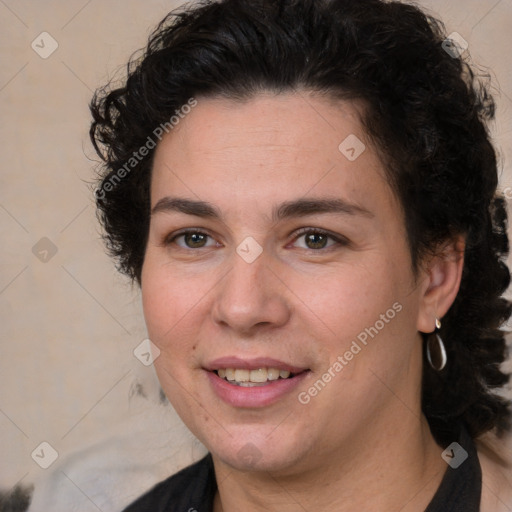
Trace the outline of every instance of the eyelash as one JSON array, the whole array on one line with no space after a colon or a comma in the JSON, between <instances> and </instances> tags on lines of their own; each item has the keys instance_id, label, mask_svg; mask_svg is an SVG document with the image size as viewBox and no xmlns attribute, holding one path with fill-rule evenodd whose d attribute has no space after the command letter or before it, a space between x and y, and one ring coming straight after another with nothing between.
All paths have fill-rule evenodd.
<instances>
[{"instance_id":1,"label":"eyelash","mask_svg":"<svg viewBox=\"0 0 512 512\"><path fill-rule=\"evenodd\" d=\"M183 229L164 238L163 245L168 246L176 242L175 240L188 234L198 234L205 235L213 239L208 233L199 229L190 228L188 229ZM185 248L189 250L194 250L194 248ZM185 249L179 245L181 249ZM203 250L203 247L199 248Z\"/></svg>"},{"instance_id":2,"label":"eyelash","mask_svg":"<svg viewBox=\"0 0 512 512\"><path fill-rule=\"evenodd\" d=\"M315 234L324 236L333 241L339 246L347 246L350 242L345 238L340 235L336 235L326 230L319 228L315 228L308 227L304 228L300 228L294 235L293 242L295 242L301 237L305 235L311 234ZM326 251L334 247L334 245L325 248L317 249L308 249L314 251Z\"/></svg>"},{"instance_id":3,"label":"eyelash","mask_svg":"<svg viewBox=\"0 0 512 512\"><path fill-rule=\"evenodd\" d=\"M310 234L314 234L324 236L333 241L340 246L345 246L349 245L349 241L344 237L332 233L320 228L310 228L301 228L297 231L294 234L293 242L295 242L301 237ZM188 228L177 232L170 235L164 239L163 244L164 246L168 246L174 243L179 238L187 235L188 234L198 234L205 235L210 238L213 238L207 232L192 228ZM319 251L326 251L332 248L332 245L327 247L318 249L308 249L316 252ZM208 248L210 247L191 248L189 247L185 248L178 245L179 248L187 250L194 250Z\"/></svg>"}]
</instances>

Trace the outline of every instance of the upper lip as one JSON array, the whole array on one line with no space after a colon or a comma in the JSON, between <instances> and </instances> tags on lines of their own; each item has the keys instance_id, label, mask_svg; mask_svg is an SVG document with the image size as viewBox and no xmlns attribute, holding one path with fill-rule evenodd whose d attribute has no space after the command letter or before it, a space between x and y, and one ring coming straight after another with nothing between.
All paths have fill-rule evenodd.
<instances>
[{"instance_id":1,"label":"upper lip","mask_svg":"<svg viewBox=\"0 0 512 512\"><path fill-rule=\"evenodd\" d=\"M218 358L204 365L204 369L211 371L228 368L239 369L256 370L262 368L275 368L281 370L286 370L292 373L300 373L308 369L307 368L294 366L279 360L271 358L263 357L244 359L234 356L228 356L224 357Z\"/></svg>"}]
</instances>

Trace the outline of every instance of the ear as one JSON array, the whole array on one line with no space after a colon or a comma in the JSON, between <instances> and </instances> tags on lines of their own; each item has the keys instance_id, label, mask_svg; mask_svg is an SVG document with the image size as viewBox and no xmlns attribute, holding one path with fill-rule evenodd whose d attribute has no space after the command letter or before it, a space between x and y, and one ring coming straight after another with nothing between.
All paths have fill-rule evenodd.
<instances>
[{"instance_id":1,"label":"ear","mask_svg":"<svg viewBox=\"0 0 512 512\"><path fill-rule=\"evenodd\" d=\"M424 263L424 269L420 272L424 275L420 279L420 302L418 311L417 328L419 332L429 333L435 331L435 318L441 319L447 312L453 303L458 293L462 276L464 261L465 239L461 236L442 245L433 257Z\"/></svg>"}]
</instances>

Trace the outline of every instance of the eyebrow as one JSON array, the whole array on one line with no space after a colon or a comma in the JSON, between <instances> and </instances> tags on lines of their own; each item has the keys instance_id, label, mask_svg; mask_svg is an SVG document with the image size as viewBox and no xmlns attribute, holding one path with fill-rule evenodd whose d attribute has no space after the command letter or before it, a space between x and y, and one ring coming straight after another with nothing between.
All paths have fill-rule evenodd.
<instances>
[{"instance_id":1,"label":"eyebrow","mask_svg":"<svg viewBox=\"0 0 512 512\"><path fill-rule=\"evenodd\" d=\"M358 205L350 203L338 198L325 198L321 199L313 198L302 198L297 200L289 201L283 203L274 208L272 214L272 220L275 222L285 219L297 217L302 217L310 215L331 213L334 214L356 215L373 218L374 214L368 210ZM151 211L151 215L162 212L178 212L203 218L222 219L222 215L219 209L210 203L205 201L168 197L164 197L158 201Z\"/></svg>"}]
</instances>

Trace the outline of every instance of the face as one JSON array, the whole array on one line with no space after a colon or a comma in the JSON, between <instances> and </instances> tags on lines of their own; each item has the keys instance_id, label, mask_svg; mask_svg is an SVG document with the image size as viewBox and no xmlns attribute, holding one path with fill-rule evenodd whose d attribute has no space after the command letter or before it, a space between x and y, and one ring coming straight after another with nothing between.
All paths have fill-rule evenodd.
<instances>
[{"instance_id":1,"label":"face","mask_svg":"<svg viewBox=\"0 0 512 512\"><path fill-rule=\"evenodd\" d=\"M161 351L154 364L163 389L183 421L219 461L239 469L256 469L289 472L312 467L361 448L361 441L378 429L380 436L393 433L419 406L421 343L416 322L421 312L421 294L414 278L401 209L385 178L384 167L362 129L356 104L333 101L306 94L261 94L245 102L197 98L198 104L160 143L156 150L151 187L152 217L142 276L143 307L150 339Z\"/></svg>"}]
</instances>

